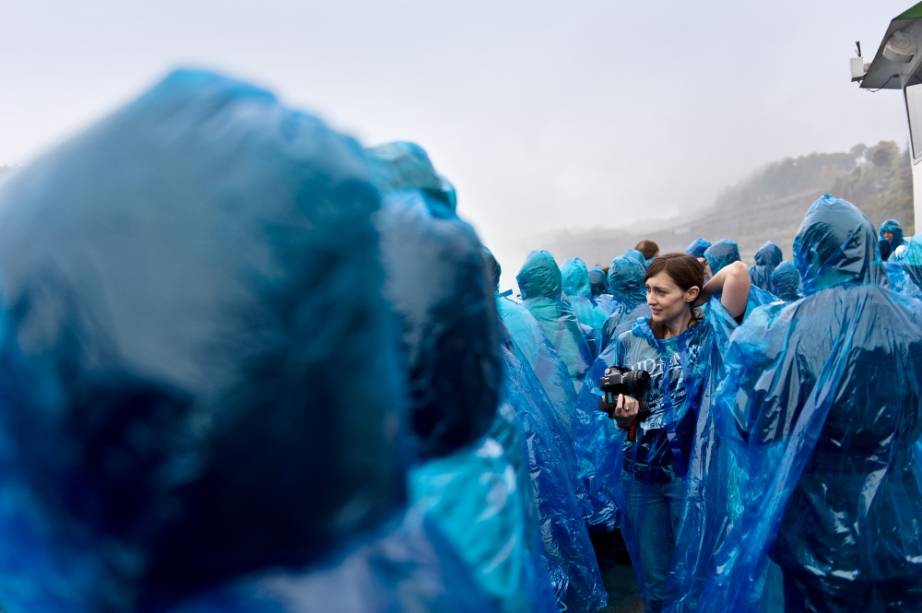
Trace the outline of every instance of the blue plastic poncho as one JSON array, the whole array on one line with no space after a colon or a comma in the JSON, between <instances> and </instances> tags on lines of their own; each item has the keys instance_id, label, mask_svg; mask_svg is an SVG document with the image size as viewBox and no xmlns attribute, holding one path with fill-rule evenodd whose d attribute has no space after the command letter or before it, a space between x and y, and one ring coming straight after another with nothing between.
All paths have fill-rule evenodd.
<instances>
[{"instance_id":1,"label":"blue plastic poncho","mask_svg":"<svg viewBox=\"0 0 922 613\"><path fill-rule=\"evenodd\" d=\"M793 261L784 261L776 267L771 276L771 292L780 299L786 302L791 302L797 300L802 297L799 290L801 281L800 275Z\"/></svg>"},{"instance_id":2,"label":"blue plastic poncho","mask_svg":"<svg viewBox=\"0 0 922 613\"><path fill-rule=\"evenodd\" d=\"M727 239L722 239L713 244L705 250L704 256L709 266L712 275L716 275L721 269L729 264L740 260L738 244L734 241Z\"/></svg>"},{"instance_id":3,"label":"blue plastic poncho","mask_svg":"<svg viewBox=\"0 0 922 613\"><path fill-rule=\"evenodd\" d=\"M643 266L646 270L648 263L642 252L636 249L631 248L626 250L623 257L633 259Z\"/></svg>"},{"instance_id":4,"label":"blue plastic poncho","mask_svg":"<svg viewBox=\"0 0 922 613\"><path fill-rule=\"evenodd\" d=\"M617 305L603 326L601 338L601 350L605 349L613 339L629 328L637 318L650 316L649 307L646 303L646 292L644 284L645 269L634 260L624 257L619 257L612 260L609 270L609 285Z\"/></svg>"},{"instance_id":5,"label":"blue plastic poncho","mask_svg":"<svg viewBox=\"0 0 922 613\"><path fill-rule=\"evenodd\" d=\"M516 277L525 305L538 322L545 336L554 348L565 365L575 388L581 384L582 379L592 360L592 355L572 307L568 304L562 301L561 273L552 255L546 251L533 251L528 257Z\"/></svg>"},{"instance_id":6,"label":"blue plastic poncho","mask_svg":"<svg viewBox=\"0 0 922 613\"><path fill-rule=\"evenodd\" d=\"M783 258L781 250L773 241L768 241L757 250L754 257L755 261L755 265L749 268L749 272L752 284L765 290L772 291L771 282L771 275L775 268L781 263Z\"/></svg>"},{"instance_id":7,"label":"blue plastic poncho","mask_svg":"<svg viewBox=\"0 0 922 613\"><path fill-rule=\"evenodd\" d=\"M889 289L895 292L908 297L918 299L922 299L922 290L913 282L906 265L909 254L909 245L912 243L907 243L896 248L889 258L884 264L887 276Z\"/></svg>"},{"instance_id":8,"label":"blue plastic poncho","mask_svg":"<svg viewBox=\"0 0 922 613\"><path fill-rule=\"evenodd\" d=\"M888 259L895 252L897 248L905 244L903 230L900 223L894 219L886 219L879 228L879 240L887 242L887 255L884 259ZM886 233L891 233L891 238L887 239L884 235Z\"/></svg>"},{"instance_id":9,"label":"blue plastic poncho","mask_svg":"<svg viewBox=\"0 0 922 613\"><path fill-rule=\"evenodd\" d=\"M589 271L590 285L592 296L597 297L601 295L610 293L608 285L606 272L599 266L593 266Z\"/></svg>"},{"instance_id":10,"label":"blue plastic poncho","mask_svg":"<svg viewBox=\"0 0 922 613\"><path fill-rule=\"evenodd\" d=\"M543 335L540 325L524 306L506 298L499 298L498 310L513 343L530 367L547 396L556 419L565 430L570 441L569 448L562 450L567 464L572 460L575 468L573 472L575 493L584 517L590 525L614 525L615 509L611 485L608 476L612 473L598 470L606 464L610 448L606 443L606 428L595 428L597 418L590 413L577 412L576 392L565 365L560 359L556 351Z\"/></svg>"},{"instance_id":11,"label":"blue plastic poncho","mask_svg":"<svg viewBox=\"0 0 922 613\"><path fill-rule=\"evenodd\" d=\"M592 546L583 519L583 512L576 493L577 479L577 468L571 440L562 426L545 392L524 356L513 344L504 352L506 371L505 397L508 403L513 407L525 434L528 453L528 467L532 480L544 553L548 561L556 599L561 610L592 611L605 607L607 597Z\"/></svg>"},{"instance_id":12,"label":"blue plastic poncho","mask_svg":"<svg viewBox=\"0 0 922 613\"><path fill-rule=\"evenodd\" d=\"M516 469L526 470L521 433L513 411L496 412L503 375L499 339L500 326L482 245L473 230L437 199L402 179L387 181L389 164L403 168L421 166L411 177L425 186L440 182L421 148L401 143L405 156L380 156L381 147L370 151L379 181L388 191L378 220L387 275L386 293L401 320L409 381L412 421L423 461L411 471L411 499L436 523L469 567L482 591L499 600L504 611L553 609L550 579L538 549L539 536L533 518L529 484Z\"/></svg>"},{"instance_id":13,"label":"blue plastic poncho","mask_svg":"<svg viewBox=\"0 0 922 613\"><path fill-rule=\"evenodd\" d=\"M606 418L597 412L585 412L578 409L576 390L590 362L589 352L568 306L547 297L559 294L559 270L555 276L556 265L548 252L533 252L517 278L526 298L525 306L535 319L550 350L535 336L536 329L512 302L507 300L500 301L500 309L510 334L543 385L558 414L570 414L573 442L581 485L576 491L579 498L581 489L587 494L582 505L586 521L592 526L611 528L615 526L616 512L612 490L612 473L603 469L609 464L611 449L609 442L611 431ZM554 313L559 313L559 318L550 318Z\"/></svg>"},{"instance_id":14,"label":"blue plastic poncho","mask_svg":"<svg viewBox=\"0 0 922 613\"><path fill-rule=\"evenodd\" d=\"M598 336L608 314L594 303L590 286L589 271L584 261L579 258L572 258L565 261L561 271L563 293L573 308L579 322L591 329L595 344L598 344Z\"/></svg>"},{"instance_id":15,"label":"blue plastic poncho","mask_svg":"<svg viewBox=\"0 0 922 613\"><path fill-rule=\"evenodd\" d=\"M700 258L704 257L705 252L711 245L710 241L702 238L697 238L688 245L686 249L686 254L691 255L696 258Z\"/></svg>"},{"instance_id":16,"label":"blue plastic poncho","mask_svg":"<svg viewBox=\"0 0 922 613\"><path fill-rule=\"evenodd\" d=\"M11 613L41 611L160 610L195 600L241 577L271 570L303 575L305 566L346 547L374 547L378 562L340 575L355 594L353 611L450 607L460 597L473 606L488 606L442 544L421 526L399 536L405 493L402 393L394 335L381 294L378 236L370 220L380 201L367 176L360 147L313 117L282 107L270 92L207 72L177 71L132 102L15 174L1 189L0 306L3 406L0 428L0 607ZM426 556L394 550L380 540L418 538ZM289 610L287 598L269 598L268 611ZM231 610L239 604L225 598L210 611ZM362 589L371 580L383 588L373 597Z\"/></svg>"},{"instance_id":17,"label":"blue plastic poncho","mask_svg":"<svg viewBox=\"0 0 922 613\"><path fill-rule=\"evenodd\" d=\"M732 263L740 261L739 250L736 242L728 239L722 239L707 249L705 253L705 258L710 268L712 275L716 275L721 269ZM757 307L778 300L771 292L753 283L750 289L745 312L743 318L748 318Z\"/></svg>"},{"instance_id":18,"label":"blue plastic poncho","mask_svg":"<svg viewBox=\"0 0 922 613\"><path fill-rule=\"evenodd\" d=\"M913 282L918 290L922 291L922 234L916 234L908 244L906 256L902 262L903 267L911 282Z\"/></svg>"},{"instance_id":19,"label":"blue plastic poncho","mask_svg":"<svg viewBox=\"0 0 922 613\"><path fill-rule=\"evenodd\" d=\"M825 194L810 207L794 242L795 262L802 275L805 299L788 305L779 303L760 310L735 333L726 360L728 376L720 391L719 429L721 444L710 450L711 468L699 484L701 507L711 503L709 529L720 536L716 555L690 541L690 548L709 571L695 611L749 611L760 594L769 555L783 568L786 584L785 599L788 609L863 610L886 606L893 610L919 610L922 578L922 530L918 521L922 500L922 466L915 448L922 429L922 386L918 366L922 358L922 328L910 302L886 290L873 227L852 204ZM725 494L731 481L738 496L733 501Z\"/></svg>"},{"instance_id":20,"label":"blue plastic poncho","mask_svg":"<svg viewBox=\"0 0 922 613\"><path fill-rule=\"evenodd\" d=\"M450 211L442 200L430 197L431 192L416 186L442 185L424 149L410 143L392 143L369 150L371 166L386 199L377 220L382 236L382 252L386 268L386 294L400 318L404 350L409 371L410 420L418 441L418 456L428 458L450 453L480 439L493 424L501 380L498 327L492 292L485 275L480 242L473 228Z\"/></svg>"},{"instance_id":21,"label":"blue plastic poncho","mask_svg":"<svg viewBox=\"0 0 922 613\"><path fill-rule=\"evenodd\" d=\"M426 151L416 143L405 141L394 141L367 149L372 159L371 171L377 185L383 190L389 192L397 192L405 190L415 190L426 200L429 207L434 213L443 206L449 214L455 214L457 207L457 195L453 184L446 178L437 173Z\"/></svg>"},{"instance_id":22,"label":"blue plastic poncho","mask_svg":"<svg viewBox=\"0 0 922 613\"><path fill-rule=\"evenodd\" d=\"M647 318L637 320L608 347L593 364L580 393L579 404L584 411L597 410L603 394L598 384L606 368L615 365L648 372L653 380L644 400L649 408L649 415L641 422L633 442L620 427L612 442L615 455L614 463L617 480L616 499L621 515L622 531L631 556L633 570L640 590L648 607L655 610L667 603L669 594L667 581L684 503L685 480L696 438L696 425L699 414L708 412L713 393L722 378L722 356L730 334L737 324L719 302L719 297L714 297L706 306L697 308L698 323L677 337L662 340L654 336Z\"/></svg>"}]
</instances>

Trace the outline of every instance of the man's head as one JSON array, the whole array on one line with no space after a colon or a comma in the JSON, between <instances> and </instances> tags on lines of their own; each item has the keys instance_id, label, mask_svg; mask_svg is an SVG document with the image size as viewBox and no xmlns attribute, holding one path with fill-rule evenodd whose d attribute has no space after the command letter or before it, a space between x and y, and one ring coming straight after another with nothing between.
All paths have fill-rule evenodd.
<instances>
[{"instance_id":1,"label":"man's head","mask_svg":"<svg viewBox=\"0 0 922 613\"><path fill-rule=\"evenodd\" d=\"M659 252L659 247L657 243L651 240L645 239L637 243L635 249L641 252L646 260L649 260L657 256Z\"/></svg>"}]
</instances>

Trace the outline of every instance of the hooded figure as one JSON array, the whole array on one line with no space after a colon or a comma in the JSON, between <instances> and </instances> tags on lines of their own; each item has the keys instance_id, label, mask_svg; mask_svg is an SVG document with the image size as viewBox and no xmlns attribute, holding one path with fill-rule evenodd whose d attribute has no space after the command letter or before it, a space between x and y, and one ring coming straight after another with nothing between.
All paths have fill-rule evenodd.
<instances>
[{"instance_id":1,"label":"hooded figure","mask_svg":"<svg viewBox=\"0 0 922 613\"><path fill-rule=\"evenodd\" d=\"M573 403L559 406L551 400L551 393L559 397L560 388L571 386L565 368L544 338L539 326L525 307L505 297L497 296L497 307L508 334L504 349L504 399L514 411L524 432L528 463L527 469L534 496L544 554L547 560L558 608L583 611L597 610L604 607L607 599L596 559L583 519L588 508L587 493L579 476L572 438ZM484 253L494 286L497 290L501 269L491 252L485 248ZM536 376L533 364L541 369L541 377Z\"/></svg>"},{"instance_id":2,"label":"hooded figure","mask_svg":"<svg viewBox=\"0 0 922 613\"><path fill-rule=\"evenodd\" d=\"M738 245L734 240L722 239L707 249L704 256L706 260L712 276L717 274L723 268L732 263L740 260ZM756 307L775 301L776 297L767 290L754 284L750 289L746 311L741 319L748 317Z\"/></svg>"},{"instance_id":3,"label":"hooded figure","mask_svg":"<svg viewBox=\"0 0 922 613\"><path fill-rule=\"evenodd\" d=\"M394 331L382 293L378 234L371 223L380 199L369 180L361 148L314 117L284 108L270 92L204 71L176 71L137 99L21 170L1 188L0 305L3 405L0 421L0 604L5 611L128 611L132 610L295 611L316 563L343 589L334 602L349 611L490 607L451 548L420 515L405 512L404 394Z\"/></svg>"},{"instance_id":4,"label":"hooded figure","mask_svg":"<svg viewBox=\"0 0 922 613\"><path fill-rule=\"evenodd\" d=\"M886 261L893 255L897 248L905 244L902 226L896 219L886 219L880 227L879 232L879 238L882 244L881 249L881 256Z\"/></svg>"},{"instance_id":5,"label":"hooded figure","mask_svg":"<svg viewBox=\"0 0 922 613\"><path fill-rule=\"evenodd\" d=\"M597 348L593 353L598 353L599 338L602 326L607 318L607 313L595 304L592 298L588 268L583 260L579 258L572 258L565 261L561 271L563 293L573 308L579 322L590 329L588 337L591 347Z\"/></svg>"},{"instance_id":6,"label":"hooded figure","mask_svg":"<svg viewBox=\"0 0 922 613\"><path fill-rule=\"evenodd\" d=\"M910 280L914 283L917 289L922 293L922 235L918 234L908 242L906 255L902 262L903 267Z\"/></svg>"},{"instance_id":7,"label":"hooded figure","mask_svg":"<svg viewBox=\"0 0 922 613\"><path fill-rule=\"evenodd\" d=\"M704 256L710 269L711 275L714 275L727 265L740 260L739 248L737 242L727 239L722 239L708 247L705 251Z\"/></svg>"},{"instance_id":8,"label":"hooded figure","mask_svg":"<svg viewBox=\"0 0 922 613\"><path fill-rule=\"evenodd\" d=\"M780 299L786 302L791 302L799 299L802 297L799 290L801 281L800 275L793 261L785 261L778 265L772 273L771 278L771 292Z\"/></svg>"},{"instance_id":9,"label":"hooded figure","mask_svg":"<svg viewBox=\"0 0 922 613\"><path fill-rule=\"evenodd\" d=\"M767 291L772 291L771 282L771 275L775 268L781 263L783 258L781 250L773 241L768 241L755 253L755 265L749 269L750 276L752 284Z\"/></svg>"},{"instance_id":10,"label":"hooded figure","mask_svg":"<svg viewBox=\"0 0 922 613\"><path fill-rule=\"evenodd\" d=\"M648 265L648 262L643 253L636 249L632 248L626 250L623 257L626 257L634 260L640 264L646 269Z\"/></svg>"},{"instance_id":11,"label":"hooded figure","mask_svg":"<svg viewBox=\"0 0 922 613\"><path fill-rule=\"evenodd\" d=\"M617 305L603 326L601 347L602 351L610 344L611 340L615 338L630 327L636 319L649 316L650 312L649 307L646 303L646 296L644 284L645 269L631 258L619 257L611 261L608 278L613 297Z\"/></svg>"},{"instance_id":12,"label":"hooded figure","mask_svg":"<svg viewBox=\"0 0 922 613\"><path fill-rule=\"evenodd\" d=\"M528 257L516 277L525 305L539 323L544 334L566 366L574 386L577 390L592 360L592 354L580 327L575 313L570 305L562 301L562 280L561 273L552 255L546 251L533 251Z\"/></svg>"},{"instance_id":13,"label":"hooded figure","mask_svg":"<svg viewBox=\"0 0 922 613\"><path fill-rule=\"evenodd\" d=\"M411 421L418 444L418 463L410 474L410 497L438 526L468 564L482 590L497 599L505 611L528 610L550 611L555 608L548 572L539 549L537 525L534 521L530 484L520 476L526 471L522 434L512 410L497 412L503 383L501 332L490 275L477 234L447 206L443 197L429 187L442 184L423 148L410 143L392 143L369 150L369 162L384 194L384 203L376 221L382 235L382 252L387 282L384 290L400 320L410 396Z\"/></svg>"},{"instance_id":14,"label":"hooded figure","mask_svg":"<svg viewBox=\"0 0 922 613\"><path fill-rule=\"evenodd\" d=\"M594 298L604 294L610 294L607 281L607 276L604 270L599 266L594 266L589 272L591 293Z\"/></svg>"},{"instance_id":15,"label":"hooded figure","mask_svg":"<svg viewBox=\"0 0 922 613\"><path fill-rule=\"evenodd\" d=\"M587 412L577 409L576 396L586 371L591 363L591 355L570 306L560 300L560 273L552 256L547 251L535 251L530 254L516 278L525 300L524 305L537 321L545 338L564 366L568 381L564 384L553 385L549 395L573 410L573 443L578 461L578 475L588 493L590 503L586 518L589 525L612 529L615 524L615 508L611 491L614 474L606 469L612 448L610 442L614 432L610 422L604 415L595 410ZM550 371L558 381L560 373L551 367L554 361L543 360L532 364L542 382ZM524 353L530 358L537 353L526 349ZM522 338L513 331L513 338Z\"/></svg>"},{"instance_id":16,"label":"hooded figure","mask_svg":"<svg viewBox=\"0 0 922 613\"><path fill-rule=\"evenodd\" d=\"M697 238L689 244L686 250L686 254L691 255L697 258L703 258L706 251L711 245L710 242L702 238Z\"/></svg>"},{"instance_id":17,"label":"hooded figure","mask_svg":"<svg viewBox=\"0 0 922 613\"><path fill-rule=\"evenodd\" d=\"M693 317L687 328L676 335L656 334L654 314L631 321L628 328L611 343L593 364L580 391L578 406L585 412L602 410L622 399L608 398L599 385L607 367L616 366L630 371L633 379L638 381L640 372L646 373L648 384L624 395L633 397L645 407L630 427L621 424L611 442L615 455L610 471L618 475L615 492L622 532L630 554L635 577L647 610L658 611L669 603L669 572L674 550L682 542L678 533L691 454L695 444L698 415L707 411L716 386L722 379L723 352L736 322L722 302L723 294L713 294L715 285L706 293L713 296L702 305L693 308L694 297L700 297L705 289L703 269L696 259L686 255L670 254L653 262L654 280L648 280L656 292L662 292L662 274L670 277L681 291L682 307ZM749 286L746 267L735 265L720 277L734 276L735 293ZM661 305L666 298L652 293L652 303ZM742 297L737 293L727 299L739 305Z\"/></svg>"},{"instance_id":18,"label":"hooded figure","mask_svg":"<svg viewBox=\"0 0 922 613\"><path fill-rule=\"evenodd\" d=\"M922 325L908 302L886 289L873 226L851 203L825 194L809 208L794 242L795 262L802 276L805 299L789 304L778 303L761 309L734 334L726 360L727 377L719 393L720 444L709 449L710 469L693 490L701 505L712 504L710 532L723 534L716 555L686 534L690 558L708 567L700 596L685 601L693 611L748 610L757 597L769 555L785 572L785 610L922 610L922 527L918 521L922 500L922 469L915 447L922 430L922 374Z\"/></svg>"},{"instance_id":19,"label":"hooded figure","mask_svg":"<svg viewBox=\"0 0 922 613\"><path fill-rule=\"evenodd\" d=\"M905 296L918 299L922 297L922 292L912 280L905 265L909 253L908 248L911 243L908 242L896 248L884 265L886 271L888 282L888 286L890 290Z\"/></svg>"}]
</instances>

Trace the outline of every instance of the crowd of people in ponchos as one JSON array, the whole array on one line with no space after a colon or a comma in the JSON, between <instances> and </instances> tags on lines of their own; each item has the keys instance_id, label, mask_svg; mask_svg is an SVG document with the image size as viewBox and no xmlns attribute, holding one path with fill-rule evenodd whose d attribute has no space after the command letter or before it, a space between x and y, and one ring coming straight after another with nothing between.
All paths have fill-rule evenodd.
<instances>
[{"instance_id":1,"label":"crowd of people in ponchos","mask_svg":"<svg viewBox=\"0 0 922 613\"><path fill-rule=\"evenodd\" d=\"M610 604L591 536L620 531L647 611L922 611L922 237L906 239L893 219L876 231L856 205L827 194L808 204L788 262L770 241L747 269L733 240L696 240L682 253L662 254L647 240L603 268L536 250L516 274L520 300L499 289L500 265L462 217L456 192L418 145L401 141L367 149L308 114L287 108L266 90L209 72L178 70L136 99L19 170L0 187L0 607L5 611L598 611ZM640 384L613 394L601 381L610 372L630 373Z\"/></svg>"}]
</instances>

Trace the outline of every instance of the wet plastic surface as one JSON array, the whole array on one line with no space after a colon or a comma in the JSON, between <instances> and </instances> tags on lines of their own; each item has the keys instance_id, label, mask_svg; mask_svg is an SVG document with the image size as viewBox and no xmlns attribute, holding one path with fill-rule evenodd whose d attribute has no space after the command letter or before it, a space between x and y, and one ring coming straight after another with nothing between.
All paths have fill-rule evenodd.
<instances>
[{"instance_id":1,"label":"wet plastic surface","mask_svg":"<svg viewBox=\"0 0 922 613\"><path fill-rule=\"evenodd\" d=\"M922 332L916 303L886 289L874 228L851 203L826 195L810 207L794 243L795 261L802 276L806 298L791 304L776 303L755 312L734 334L725 363L727 378L719 391L717 408L701 423L689 486L690 517L685 523L676 567L677 585L683 597L675 609L707 611L752 610L760 605L769 557L777 561L790 584L785 596L792 606L821 606L826 610L854 610L886 605L898 610L918 610L922 569L922 529L917 521L922 503L922 468L917 445L922 428L922 383L918 368L922 355Z\"/></svg>"},{"instance_id":2,"label":"wet plastic surface","mask_svg":"<svg viewBox=\"0 0 922 613\"><path fill-rule=\"evenodd\" d=\"M268 567L299 568L402 513L405 495L402 438L402 389L392 331L380 292L381 265L371 215L380 206L359 146L310 116L284 108L266 91L206 72L178 71L118 111L16 173L2 188L2 347L2 422L0 600L8 611L125 610L166 606L210 587Z\"/></svg>"},{"instance_id":3,"label":"wet plastic surface","mask_svg":"<svg viewBox=\"0 0 922 613\"><path fill-rule=\"evenodd\" d=\"M695 257L700 258L704 257L705 251L711 246L711 242L701 238L697 238L688 245L686 249L686 253Z\"/></svg>"},{"instance_id":4,"label":"wet plastic surface","mask_svg":"<svg viewBox=\"0 0 922 613\"><path fill-rule=\"evenodd\" d=\"M754 257L755 265L750 267L749 271L752 284L768 291L772 291L771 280L771 276L775 268L781 263L783 258L781 250L773 241L768 241L757 250Z\"/></svg>"},{"instance_id":5,"label":"wet plastic surface","mask_svg":"<svg viewBox=\"0 0 922 613\"><path fill-rule=\"evenodd\" d=\"M441 196L442 183L422 147L407 143L392 143L369 150L373 171L384 193L383 207L376 217L386 275L385 292L399 318L403 348L409 373L410 421L417 440L416 456L428 458L449 454L481 438L492 426L498 401L502 374L499 352L499 325L481 251L483 245L470 225L458 218Z\"/></svg>"},{"instance_id":6,"label":"wet plastic surface","mask_svg":"<svg viewBox=\"0 0 922 613\"><path fill-rule=\"evenodd\" d=\"M771 282L771 292L780 299L786 302L792 302L802 297L800 290L801 277L793 261L784 261L776 267L772 273Z\"/></svg>"}]
</instances>

